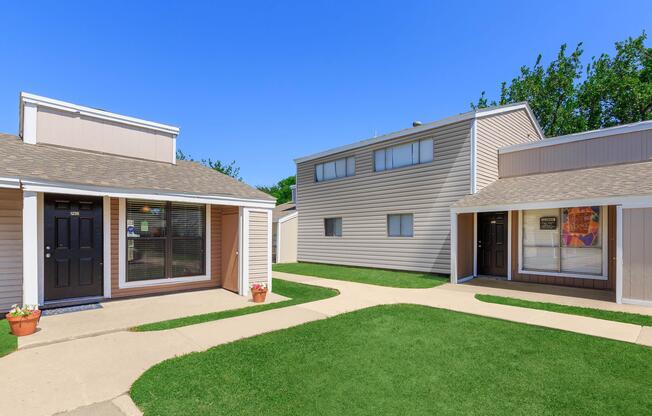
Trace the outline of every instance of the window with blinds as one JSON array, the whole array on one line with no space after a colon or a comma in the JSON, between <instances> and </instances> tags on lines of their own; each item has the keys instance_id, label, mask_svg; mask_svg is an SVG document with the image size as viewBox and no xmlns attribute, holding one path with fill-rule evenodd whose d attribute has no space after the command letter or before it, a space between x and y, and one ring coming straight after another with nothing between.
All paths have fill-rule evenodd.
<instances>
[{"instance_id":1,"label":"window with blinds","mask_svg":"<svg viewBox=\"0 0 652 416\"><path fill-rule=\"evenodd\" d=\"M205 273L205 240L206 214L204 205L136 200L127 200L127 230L127 282L140 281L201 275Z\"/></svg>"}]
</instances>

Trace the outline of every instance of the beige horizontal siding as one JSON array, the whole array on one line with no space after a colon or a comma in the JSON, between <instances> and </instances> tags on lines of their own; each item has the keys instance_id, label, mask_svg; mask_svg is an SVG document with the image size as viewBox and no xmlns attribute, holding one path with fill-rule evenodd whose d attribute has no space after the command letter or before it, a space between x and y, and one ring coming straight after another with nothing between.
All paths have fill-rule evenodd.
<instances>
[{"instance_id":1,"label":"beige horizontal siding","mask_svg":"<svg viewBox=\"0 0 652 416\"><path fill-rule=\"evenodd\" d=\"M500 154L500 177L506 177L519 176L538 173L543 173L635 162L647 161L652 159L652 130L647 130L566 143Z\"/></svg>"},{"instance_id":2,"label":"beige horizontal siding","mask_svg":"<svg viewBox=\"0 0 652 416\"><path fill-rule=\"evenodd\" d=\"M268 213L261 211L251 211L249 215L249 283L257 282L266 283L268 280L268 273L269 253L271 249L268 245Z\"/></svg>"},{"instance_id":3,"label":"beige horizontal siding","mask_svg":"<svg viewBox=\"0 0 652 416\"><path fill-rule=\"evenodd\" d=\"M22 193L20 190L6 189L0 189L0 311L4 312L9 309L14 304L18 304L22 303L23 272L22 267Z\"/></svg>"},{"instance_id":4,"label":"beige horizontal siding","mask_svg":"<svg viewBox=\"0 0 652 416\"><path fill-rule=\"evenodd\" d=\"M642 208L638 209L623 209L623 289L622 296L626 299L652 301L652 259L650 255L652 248L652 208Z\"/></svg>"},{"instance_id":5,"label":"beige horizontal siding","mask_svg":"<svg viewBox=\"0 0 652 416\"><path fill-rule=\"evenodd\" d=\"M393 140L389 143L376 144L301 163L297 165L299 211L298 261L329 263L444 273L450 273L450 205L470 191L470 123L466 121ZM430 137L434 139L434 162L380 172L373 172L373 151L385 147ZM314 179L314 164L355 155L356 161L356 176L316 183ZM412 213L414 221L414 237L387 237L387 215L392 213ZM324 218L342 217L343 237L324 237Z\"/></svg>"},{"instance_id":6,"label":"beige horizontal siding","mask_svg":"<svg viewBox=\"0 0 652 416\"><path fill-rule=\"evenodd\" d=\"M525 110L520 109L514 111L478 119L476 127L477 147L476 152L477 158L476 181L476 190L478 191L498 179L498 149L506 146L528 142L539 141L541 138L536 128Z\"/></svg>"}]
</instances>

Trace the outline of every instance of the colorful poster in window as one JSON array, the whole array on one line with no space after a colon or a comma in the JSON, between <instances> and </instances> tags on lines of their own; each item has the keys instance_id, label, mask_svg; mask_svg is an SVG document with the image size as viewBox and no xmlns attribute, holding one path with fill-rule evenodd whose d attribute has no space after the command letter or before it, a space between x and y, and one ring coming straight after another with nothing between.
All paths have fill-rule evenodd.
<instances>
[{"instance_id":1,"label":"colorful poster in window","mask_svg":"<svg viewBox=\"0 0 652 416\"><path fill-rule=\"evenodd\" d=\"M600 210L599 206L581 207L566 208L562 209L562 243L563 247L573 247L578 248L599 246Z\"/></svg>"}]
</instances>

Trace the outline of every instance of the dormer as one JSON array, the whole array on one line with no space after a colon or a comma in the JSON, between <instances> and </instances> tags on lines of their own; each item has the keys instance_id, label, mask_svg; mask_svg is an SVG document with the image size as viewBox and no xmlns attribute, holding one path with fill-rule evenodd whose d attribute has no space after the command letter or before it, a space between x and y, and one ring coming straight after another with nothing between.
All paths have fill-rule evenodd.
<instances>
[{"instance_id":1,"label":"dormer","mask_svg":"<svg viewBox=\"0 0 652 416\"><path fill-rule=\"evenodd\" d=\"M44 144L124 156L128 157L176 164L176 141L179 131L177 127L166 125L65 102L28 93L20 93L20 117L19 134L26 144Z\"/></svg>"}]
</instances>

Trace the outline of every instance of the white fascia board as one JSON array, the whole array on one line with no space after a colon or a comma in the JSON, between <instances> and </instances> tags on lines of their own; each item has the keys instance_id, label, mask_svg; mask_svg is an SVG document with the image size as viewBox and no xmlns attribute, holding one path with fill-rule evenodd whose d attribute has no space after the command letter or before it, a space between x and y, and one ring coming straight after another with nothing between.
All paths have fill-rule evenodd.
<instances>
[{"instance_id":1,"label":"white fascia board","mask_svg":"<svg viewBox=\"0 0 652 416\"><path fill-rule=\"evenodd\" d=\"M126 189L73 184L32 180L22 180L22 186L24 190L28 191L79 195L102 196L107 196L119 198L133 198L166 201L195 203L232 206L242 206L272 209L275 205L275 201L231 197L215 195L206 195L186 194L148 190Z\"/></svg>"},{"instance_id":2,"label":"white fascia board","mask_svg":"<svg viewBox=\"0 0 652 416\"><path fill-rule=\"evenodd\" d=\"M450 212L459 214L461 213L484 212L539 209L572 207L583 206L592 206L621 205L625 208L635 208L652 207L652 196L635 196L609 197L586 199L562 200L508 204L486 206L464 207L452 207Z\"/></svg>"},{"instance_id":3,"label":"white fascia board","mask_svg":"<svg viewBox=\"0 0 652 416\"><path fill-rule=\"evenodd\" d=\"M277 222L280 224L297 217L298 216L298 212L293 212L295 213L289 214L287 215L278 219Z\"/></svg>"},{"instance_id":4,"label":"white fascia board","mask_svg":"<svg viewBox=\"0 0 652 416\"><path fill-rule=\"evenodd\" d=\"M48 108L74 113L84 116L145 128L158 131L177 136L180 128L173 126L154 122L127 116L62 101L33 94L22 92L20 96L21 106L26 103Z\"/></svg>"},{"instance_id":5,"label":"white fascia board","mask_svg":"<svg viewBox=\"0 0 652 416\"><path fill-rule=\"evenodd\" d=\"M618 126L567 135L554 137L539 141L519 144L504 147L498 149L501 154L514 152L524 150L544 147L598 138L603 137L648 130L652 130L652 120Z\"/></svg>"},{"instance_id":6,"label":"white fascia board","mask_svg":"<svg viewBox=\"0 0 652 416\"><path fill-rule=\"evenodd\" d=\"M18 178L4 177L0 177L0 188L19 189L20 189L20 181Z\"/></svg>"}]
</instances>

